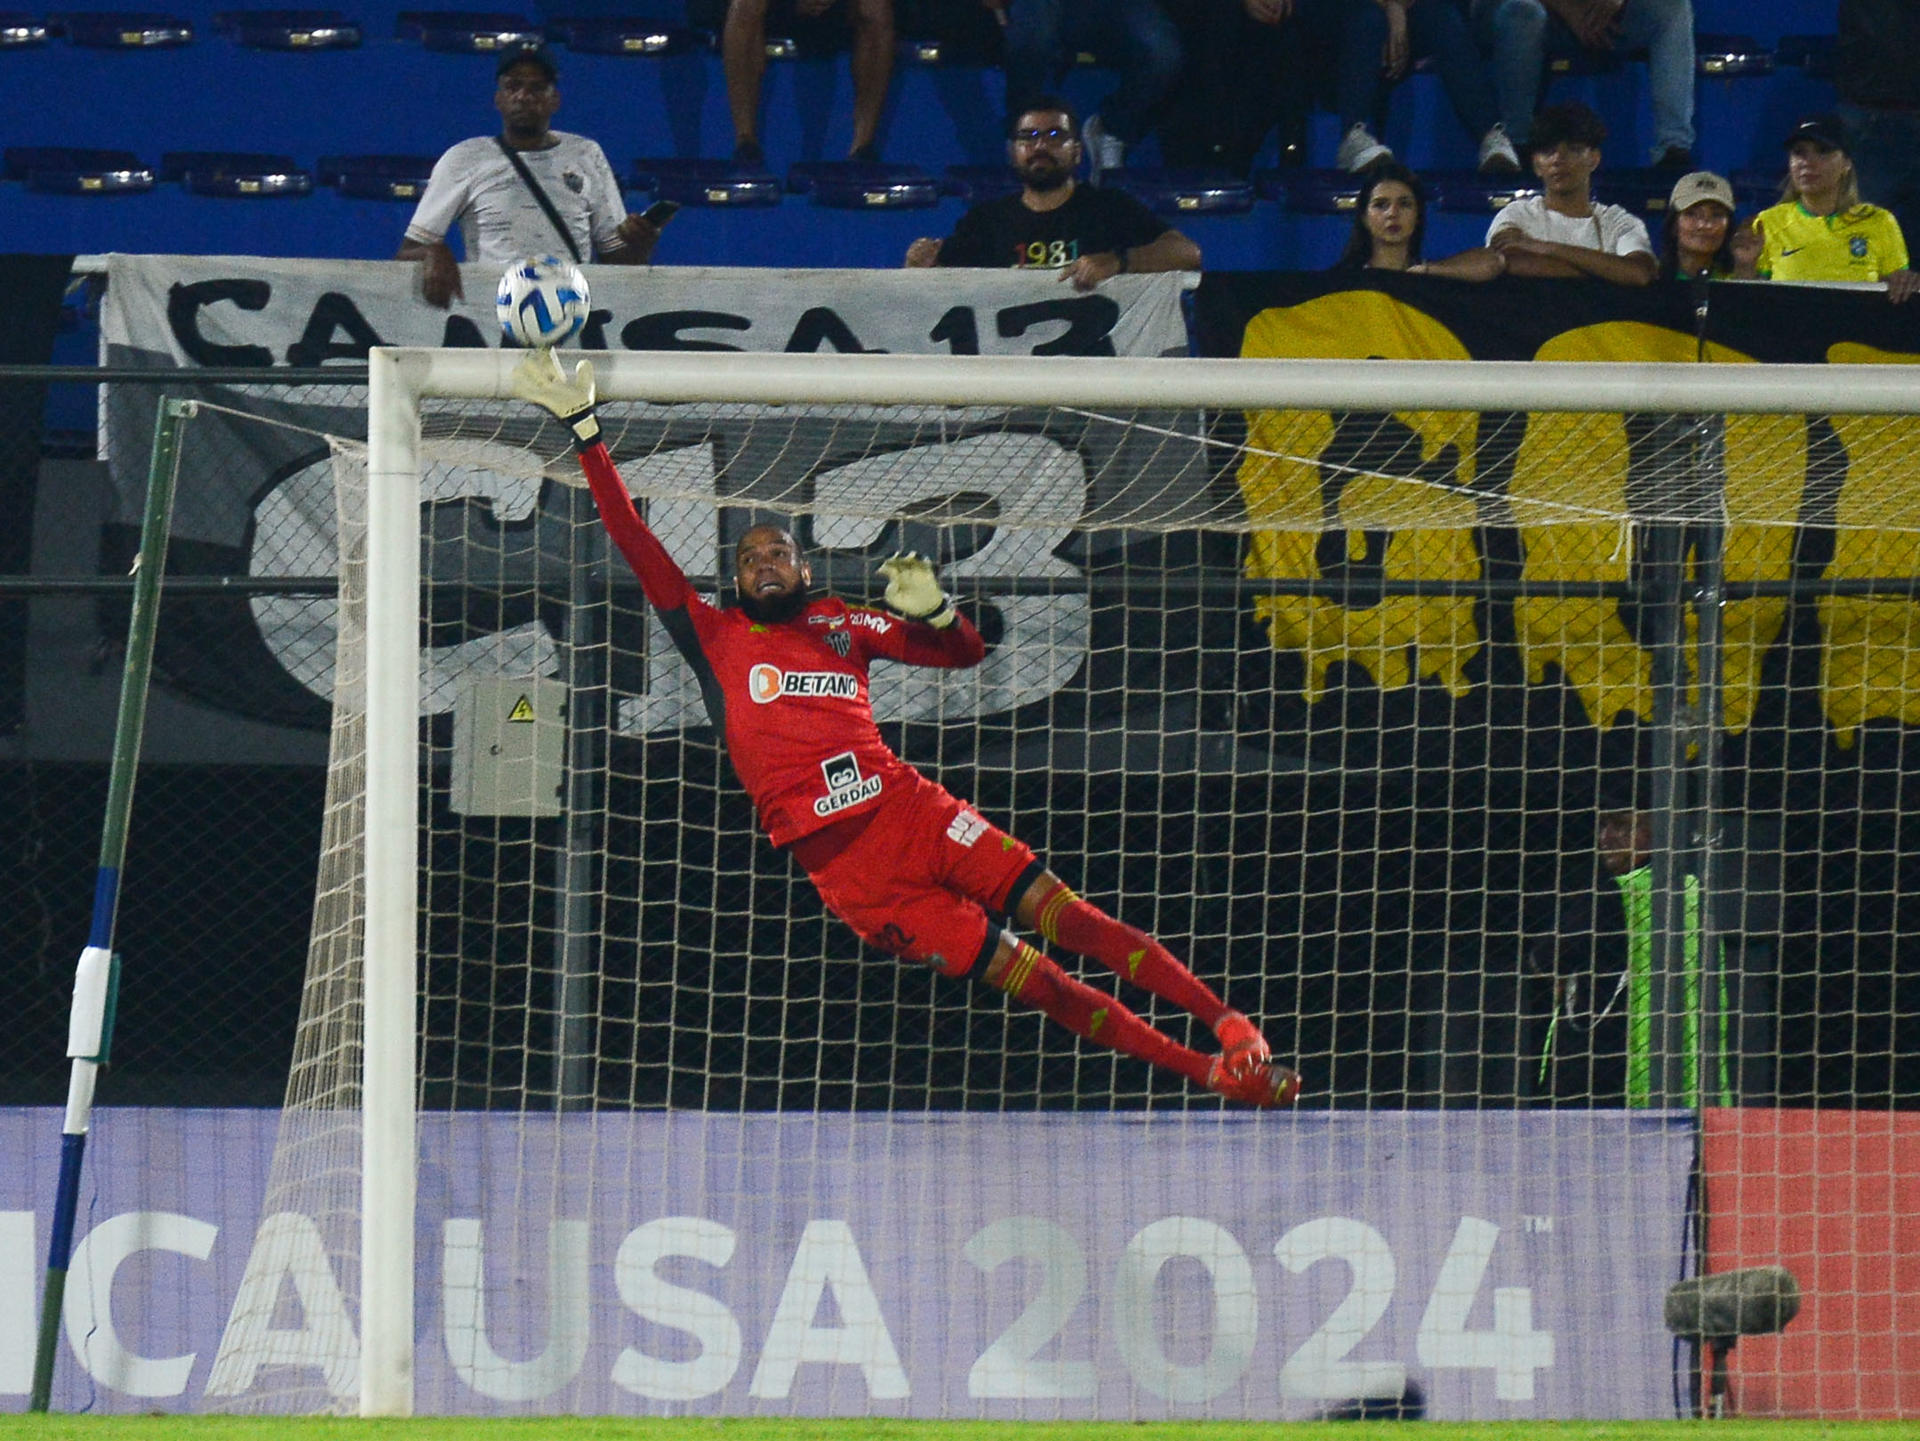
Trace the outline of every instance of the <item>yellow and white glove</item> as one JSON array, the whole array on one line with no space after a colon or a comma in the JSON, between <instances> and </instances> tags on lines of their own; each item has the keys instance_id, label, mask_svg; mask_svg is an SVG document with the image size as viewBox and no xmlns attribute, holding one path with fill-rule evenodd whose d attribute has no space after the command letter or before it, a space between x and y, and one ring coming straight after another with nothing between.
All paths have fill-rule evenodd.
<instances>
[{"instance_id":1,"label":"yellow and white glove","mask_svg":"<svg viewBox=\"0 0 1920 1441\"><path fill-rule=\"evenodd\" d=\"M932 562L912 552L891 556L878 567L889 579L883 598L886 605L907 618L922 621L937 628L944 628L952 624L956 613L950 601L938 584Z\"/></svg>"},{"instance_id":2,"label":"yellow and white glove","mask_svg":"<svg viewBox=\"0 0 1920 1441\"><path fill-rule=\"evenodd\" d=\"M516 395L550 411L572 430L578 449L585 450L600 440L601 432L595 406L595 381L591 362L583 359L575 366L572 380L568 379L553 349L545 347L528 352L511 374L512 389Z\"/></svg>"}]
</instances>

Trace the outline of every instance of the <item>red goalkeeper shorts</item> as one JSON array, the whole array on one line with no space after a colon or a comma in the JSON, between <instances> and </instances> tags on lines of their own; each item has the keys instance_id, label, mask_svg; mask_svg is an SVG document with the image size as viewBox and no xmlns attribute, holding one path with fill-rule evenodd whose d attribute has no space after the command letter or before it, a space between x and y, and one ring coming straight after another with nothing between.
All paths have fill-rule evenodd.
<instances>
[{"instance_id":1,"label":"red goalkeeper shorts","mask_svg":"<svg viewBox=\"0 0 1920 1441\"><path fill-rule=\"evenodd\" d=\"M914 773L906 783L891 788L867 826L851 844L809 875L825 903L870 945L902 958L929 964L948 975L965 975L986 946L990 927L987 911L1006 911L1018 900L1007 892L1036 861L1026 844L1000 830L936 783Z\"/></svg>"}]
</instances>

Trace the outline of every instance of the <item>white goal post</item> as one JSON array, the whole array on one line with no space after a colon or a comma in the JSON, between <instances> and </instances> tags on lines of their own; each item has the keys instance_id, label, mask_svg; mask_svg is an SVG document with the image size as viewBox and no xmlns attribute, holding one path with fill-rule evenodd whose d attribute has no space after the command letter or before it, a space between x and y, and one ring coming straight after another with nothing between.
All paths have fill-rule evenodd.
<instances>
[{"instance_id":1,"label":"white goal post","mask_svg":"<svg viewBox=\"0 0 1920 1441\"><path fill-rule=\"evenodd\" d=\"M1583 364L1459 362L1193 360L591 352L602 403L864 406L1076 407L1094 411L1235 411L1635 413L1657 416L1824 414L1909 415L1920 413L1920 388L1903 366ZM514 351L375 349L369 359L366 708L364 1089L360 1256L361 1414L408 1416L414 1407L417 993L420 674L422 402L473 401L533 414L511 390ZM561 451L542 462L555 477L576 463Z\"/></svg>"}]
</instances>

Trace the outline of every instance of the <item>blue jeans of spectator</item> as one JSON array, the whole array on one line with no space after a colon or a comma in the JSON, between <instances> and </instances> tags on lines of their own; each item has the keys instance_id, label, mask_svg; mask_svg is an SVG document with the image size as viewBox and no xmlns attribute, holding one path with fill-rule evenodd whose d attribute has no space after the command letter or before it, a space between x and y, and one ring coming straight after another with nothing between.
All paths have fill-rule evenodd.
<instances>
[{"instance_id":1,"label":"blue jeans of spectator","mask_svg":"<svg viewBox=\"0 0 1920 1441\"><path fill-rule=\"evenodd\" d=\"M1469 26L1456 0L1420 0L1408 11L1408 36L1412 59L1430 58L1451 105L1470 138L1477 143L1500 118L1495 90ZM1389 31L1384 11L1378 5L1370 3L1353 6L1352 23L1359 32L1358 47L1362 56L1371 57L1376 89L1380 89L1377 66Z\"/></svg>"},{"instance_id":2,"label":"blue jeans of spectator","mask_svg":"<svg viewBox=\"0 0 1920 1441\"><path fill-rule=\"evenodd\" d=\"M1004 44L1008 110L1014 116L1036 97L1049 91L1076 52L1083 49L1099 55L1119 72L1120 84L1100 105L1101 124L1108 133L1130 146L1146 137L1158 107L1181 73L1182 56L1179 35L1172 21L1155 0L1015 0L1009 9Z\"/></svg>"},{"instance_id":3,"label":"blue jeans of spectator","mask_svg":"<svg viewBox=\"0 0 1920 1441\"><path fill-rule=\"evenodd\" d=\"M1333 104L1343 134L1355 123L1375 124L1381 105L1380 65L1386 28L1383 12L1372 0L1299 0L1292 21L1283 23L1283 30L1292 29L1292 42L1306 51L1308 76L1321 64L1329 65L1333 78Z\"/></svg>"},{"instance_id":4,"label":"blue jeans of spectator","mask_svg":"<svg viewBox=\"0 0 1920 1441\"><path fill-rule=\"evenodd\" d=\"M1913 226L1920 225L1920 111L1867 108L1843 102L1836 109L1852 135L1848 154L1854 163L1861 199L1894 212L1900 223L1911 254L1920 239Z\"/></svg>"},{"instance_id":5,"label":"blue jeans of spectator","mask_svg":"<svg viewBox=\"0 0 1920 1441\"><path fill-rule=\"evenodd\" d=\"M1563 23L1548 14L1541 0L1472 0L1471 16L1480 44L1491 53L1498 104L1510 138L1518 145L1530 135L1532 113L1537 103L1548 53L1579 53L1580 43ZM1655 135L1654 156L1670 148L1692 149L1695 136L1693 124L1695 59L1692 0L1628 0L1619 18L1618 45L1624 48L1647 47Z\"/></svg>"}]
</instances>

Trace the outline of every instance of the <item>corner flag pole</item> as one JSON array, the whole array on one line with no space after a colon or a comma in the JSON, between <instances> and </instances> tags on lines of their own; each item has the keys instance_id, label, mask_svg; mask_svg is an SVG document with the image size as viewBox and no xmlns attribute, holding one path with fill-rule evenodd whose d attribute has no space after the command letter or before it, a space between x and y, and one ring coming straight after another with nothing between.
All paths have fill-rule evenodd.
<instances>
[{"instance_id":1,"label":"corner flag pole","mask_svg":"<svg viewBox=\"0 0 1920 1441\"><path fill-rule=\"evenodd\" d=\"M179 434L183 421L195 412L194 402L163 397L155 427L139 553L135 563L133 596L89 936L77 966L67 1052L72 1061L48 1261L39 1320L29 1410L48 1411L79 1192L79 1184L97 1074L109 1059L119 969L113 941L120 878L143 731L160 594L179 457Z\"/></svg>"}]
</instances>

